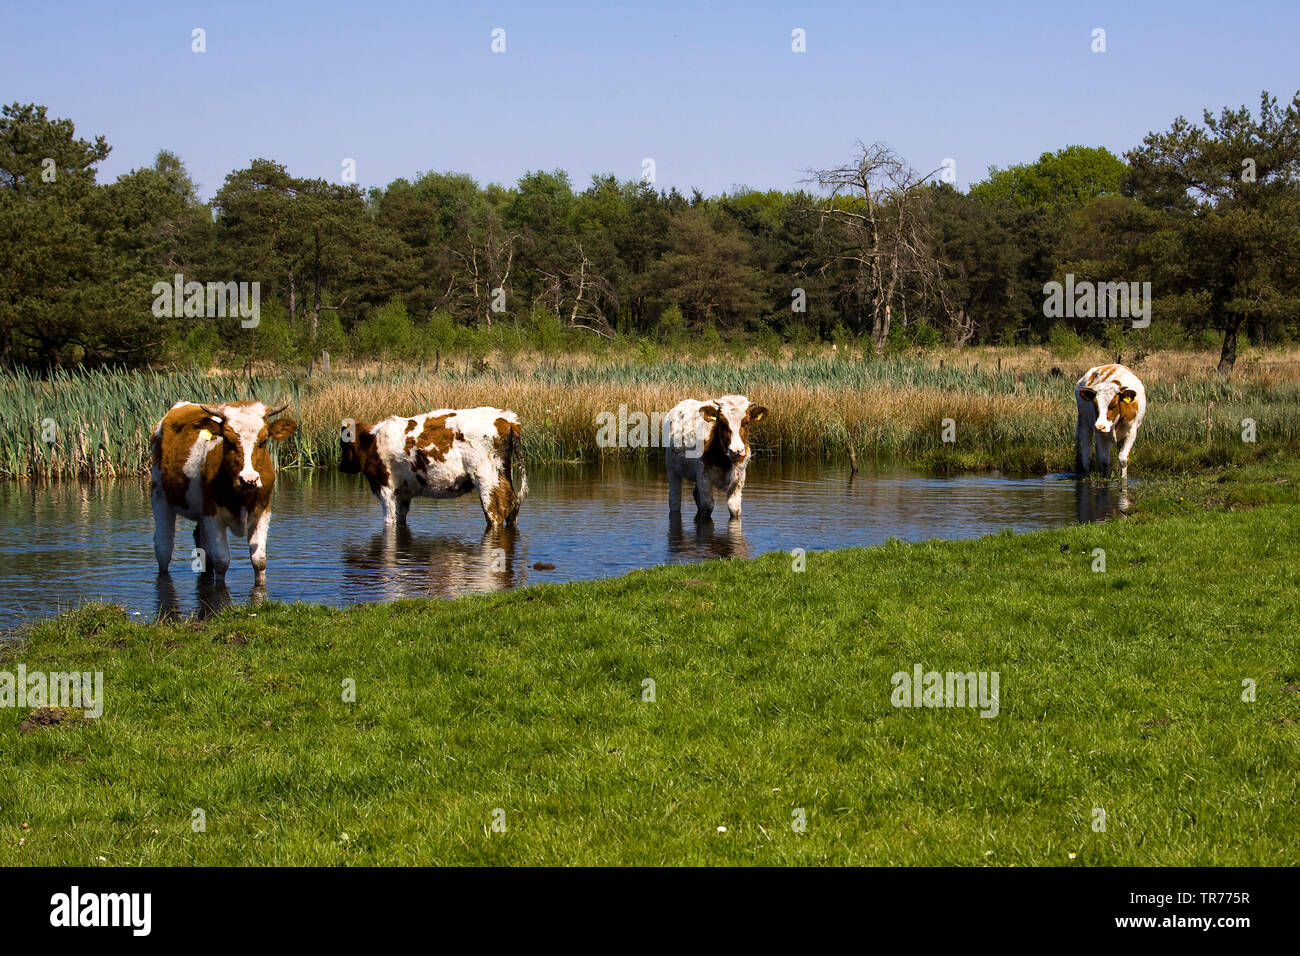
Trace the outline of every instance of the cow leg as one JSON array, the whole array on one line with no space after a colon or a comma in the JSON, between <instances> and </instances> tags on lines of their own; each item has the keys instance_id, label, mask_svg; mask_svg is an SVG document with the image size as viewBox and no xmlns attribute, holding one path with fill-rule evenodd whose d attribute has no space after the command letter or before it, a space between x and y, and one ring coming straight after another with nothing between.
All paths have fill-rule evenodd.
<instances>
[{"instance_id":1,"label":"cow leg","mask_svg":"<svg viewBox=\"0 0 1300 956\"><path fill-rule=\"evenodd\" d=\"M1121 483L1126 483L1127 479L1127 472L1130 453L1136 437L1136 429L1130 429L1123 438L1118 455L1120 465L1121 477Z\"/></svg>"},{"instance_id":2,"label":"cow leg","mask_svg":"<svg viewBox=\"0 0 1300 956\"><path fill-rule=\"evenodd\" d=\"M739 482L734 488L727 497L727 504L731 519L737 519L741 517L742 498L743 482Z\"/></svg>"},{"instance_id":3,"label":"cow leg","mask_svg":"<svg viewBox=\"0 0 1300 956\"><path fill-rule=\"evenodd\" d=\"M714 490L710 482L701 475L701 480L696 482L694 493L697 506L697 512L695 520L699 522L707 522L712 520L712 513L714 506Z\"/></svg>"},{"instance_id":4,"label":"cow leg","mask_svg":"<svg viewBox=\"0 0 1300 956\"><path fill-rule=\"evenodd\" d=\"M397 502L397 521L400 523L405 523L408 515L412 499L408 498L400 498Z\"/></svg>"},{"instance_id":5,"label":"cow leg","mask_svg":"<svg viewBox=\"0 0 1300 956\"><path fill-rule=\"evenodd\" d=\"M207 546L207 562L217 579L223 579L230 563L230 557L226 527L220 518L206 516L202 519L203 525L203 537Z\"/></svg>"},{"instance_id":6,"label":"cow leg","mask_svg":"<svg viewBox=\"0 0 1300 956\"><path fill-rule=\"evenodd\" d=\"M397 523L398 517L398 504L395 490L388 487L384 487L379 490L378 494L383 510L384 520L386 525L393 525Z\"/></svg>"},{"instance_id":7,"label":"cow leg","mask_svg":"<svg viewBox=\"0 0 1300 956\"><path fill-rule=\"evenodd\" d=\"M154 548L160 574L169 574L169 564L173 553L176 516L175 511L167 501L160 487L155 489L150 497L155 521L154 538Z\"/></svg>"},{"instance_id":8,"label":"cow leg","mask_svg":"<svg viewBox=\"0 0 1300 956\"><path fill-rule=\"evenodd\" d=\"M1075 470L1077 474L1086 476L1089 472L1091 467L1093 435L1093 424L1085 422L1081 416L1076 427L1076 455Z\"/></svg>"},{"instance_id":9,"label":"cow leg","mask_svg":"<svg viewBox=\"0 0 1300 956\"><path fill-rule=\"evenodd\" d=\"M266 543L271 512L269 508L260 514L250 529L248 536L248 543L250 558L255 574L255 584L265 584L265 569L267 560L266 551Z\"/></svg>"},{"instance_id":10,"label":"cow leg","mask_svg":"<svg viewBox=\"0 0 1300 956\"><path fill-rule=\"evenodd\" d=\"M1113 445L1113 437L1108 433L1098 433L1096 440L1097 444L1096 452L1097 468L1102 477L1109 477L1111 469L1111 452Z\"/></svg>"},{"instance_id":11,"label":"cow leg","mask_svg":"<svg viewBox=\"0 0 1300 956\"><path fill-rule=\"evenodd\" d=\"M670 462L667 473L668 483L668 505L670 514L680 514L681 499L682 477L675 470Z\"/></svg>"},{"instance_id":12,"label":"cow leg","mask_svg":"<svg viewBox=\"0 0 1300 956\"><path fill-rule=\"evenodd\" d=\"M195 556L200 553L204 555L202 569L197 573L204 574L212 574L212 567L210 559L210 550L204 539L203 530L203 522L200 520L195 523L192 535Z\"/></svg>"}]
</instances>

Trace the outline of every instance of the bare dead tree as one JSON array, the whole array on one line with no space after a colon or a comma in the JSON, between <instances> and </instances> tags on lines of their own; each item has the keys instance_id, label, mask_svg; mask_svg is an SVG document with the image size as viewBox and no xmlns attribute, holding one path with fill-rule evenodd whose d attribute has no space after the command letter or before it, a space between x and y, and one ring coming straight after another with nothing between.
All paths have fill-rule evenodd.
<instances>
[{"instance_id":1,"label":"bare dead tree","mask_svg":"<svg viewBox=\"0 0 1300 956\"><path fill-rule=\"evenodd\" d=\"M928 221L929 194L926 183L938 170L921 175L887 146L878 142L868 147L858 141L856 158L846 165L826 170L811 170L805 182L816 185L828 195L818 207L818 234L825 241L826 253L817 256L815 270L823 275L838 263L853 269L853 290L870 307L872 344L879 353L888 338L893 310L905 288L916 287L943 296L940 264L932 257Z\"/></svg>"},{"instance_id":2,"label":"bare dead tree","mask_svg":"<svg viewBox=\"0 0 1300 956\"><path fill-rule=\"evenodd\" d=\"M602 300L618 303L613 284L595 269L593 262L587 256L580 241L574 239L577 261L577 267L570 271L555 273L539 270L545 279L545 300L555 314L562 315L568 310L568 327L585 329L610 339L614 338L612 326L600 304Z\"/></svg>"},{"instance_id":3,"label":"bare dead tree","mask_svg":"<svg viewBox=\"0 0 1300 956\"><path fill-rule=\"evenodd\" d=\"M448 301L463 303L489 327L492 323L492 307L496 289L507 289L517 245L522 234L506 232L496 227L495 223L490 221L479 237L467 236L464 249L450 249L451 253L461 264L461 269L453 271L445 297Z\"/></svg>"}]
</instances>

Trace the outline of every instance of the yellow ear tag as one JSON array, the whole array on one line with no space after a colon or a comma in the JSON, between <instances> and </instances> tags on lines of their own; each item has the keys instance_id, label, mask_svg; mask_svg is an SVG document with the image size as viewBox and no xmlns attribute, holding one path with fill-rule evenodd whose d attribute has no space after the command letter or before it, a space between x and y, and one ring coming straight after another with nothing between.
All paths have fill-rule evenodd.
<instances>
[{"instance_id":1,"label":"yellow ear tag","mask_svg":"<svg viewBox=\"0 0 1300 956\"><path fill-rule=\"evenodd\" d=\"M205 428L199 432L199 438L203 441L211 441L214 436L208 429Z\"/></svg>"},{"instance_id":2,"label":"yellow ear tag","mask_svg":"<svg viewBox=\"0 0 1300 956\"><path fill-rule=\"evenodd\" d=\"M1124 403L1132 403L1136 400L1130 396L1126 396L1123 400Z\"/></svg>"}]
</instances>

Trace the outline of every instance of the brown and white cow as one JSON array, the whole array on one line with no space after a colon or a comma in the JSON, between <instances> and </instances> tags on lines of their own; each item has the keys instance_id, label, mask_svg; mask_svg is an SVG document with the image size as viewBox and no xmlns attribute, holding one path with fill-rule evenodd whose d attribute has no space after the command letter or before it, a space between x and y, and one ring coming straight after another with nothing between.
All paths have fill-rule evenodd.
<instances>
[{"instance_id":1,"label":"brown and white cow","mask_svg":"<svg viewBox=\"0 0 1300 956\"><path fill-rule=\"evenodd\" d=\"M452 498L477 490L488 528L514 526L521 499L527 495L527 479L522 458L520 422L514 412L490 407L479 407L465 410L440 409L409 417L394 416L372 425L362 422L344 422L340 471L364 474L373 494L381 501L386 525L405 520L413 497ZM521 484L517 494L511 476L514 464L520 469Z\"/></svg>"},{"instance_id":2,"label":"brown and white cow","mask_svg":"<svg viewBox=\"0 0 1300 956\"><path fill-rule=\"evenodd\" d=\"M160 574L168 573L178 515L196 522L193 541L206 557L205 568L223 579L230 563L227 529L247 539L257 584L265 582L266 541L271 513L270 501L276 475L267 442L288 439L297 431L297 423L288 417L271 422L287 405L268 411L261 401L242 401L214 406L177 402L156 426L152 439L151 498L155 522L154 547Z\"/></svg>"},{"instance_id":3,"label":"brown and white cow","mask_svg":"<svg viewBox=\"0 0 1300 956\"><path fill-rule=\"evenodd\" d=\"M696 521L711 521L715 495L720 492L726 499L731 518L741 517L742 493L749 457L748 428L767 416L767 409L752 403L744 395L727 395L706 402L690 399L683 400L668 413L663 425L669 492L669 513L680 513L681 483L684 478L694 482L694 496L697 507Z\"/></svg>"},{"instance_id":4,"label":"brown and white cow","mask_svg":"<svg viewBox=\"0 0 1300 956\"><path fill-rule=\"evenodd\" d=\"M1112 447L1118 443L1122 482L1127 480L1127 469L1131 450L1147 407L1144 385L1131 370L1122 365L1112 364L1092 368L1080 378L1075 387L1077 413L1076 434L1076 472L1087 475L1092 465L1092 443L1095 435L1097 468L1104 476L1110 473Z\"/></svg>"}]
</instances>

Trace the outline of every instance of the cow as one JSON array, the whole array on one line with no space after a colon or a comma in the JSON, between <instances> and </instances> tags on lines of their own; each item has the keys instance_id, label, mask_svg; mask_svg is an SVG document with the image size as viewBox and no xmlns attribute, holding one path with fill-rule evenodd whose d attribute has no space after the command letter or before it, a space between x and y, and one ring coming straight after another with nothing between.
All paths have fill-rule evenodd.
<instances>
[{"instance_id":1,"label":"cow","mask_svg":"<svg viewBox=\"0 0 1300 956\"><path fill-rule=\"evenodd\" d=\"M151 500L154 517L154 548L160 575L168 575L178 515L196 522L193 541L204 557L203 570L223 579L231 561L226 535L228 529L247 539L256 585L265 584L266 546L275 476L268 445L270 440L285 441L297 431L297 423L288 417L269 421L287 408L287 404L268 411L261 401L242 401L213 406L178 401L157 424L151 440Z\"/></svg>"},{"instance_id":2,"label":"cow","mask_svg":"<svg viewBox=\"0 0 1300 956\"><path fill-rule=\"evenodd\" d=\"M1086 474L1093 468L1092 443L1095 436L1096 444L1095 468L1104 475L1110 474L1112 446L1118 443L1121 481L1126 482L1130 453L1147 407L1144 385L1131 370L1122 365L1112 364L1092 368L1080 378L1075 387L1077 411L1076 438L1076 472Z\"/></svg>"},{"instance_id":3,"label":"cow","mask_svg":"<svg viewBox=\"0 0 1300 956\"><path fill-rule=\"evenodd\" d=\"M681 484L683 477L695 482L693 492L697 508L696 522L711 521L715 494L720 492L726 499L731 518L740 519L744 480L749 459L748 428L766 418L767 409L753 403L744 395L727 395L706 402L690 399L682 400L667 415L663 424L670 514L680 514Z\"/></svg>"},{"instance_id":4,"label":"cow","mask_svg":"<svg viewBox=\"0 0 1300 956\"><path fill-rule=\"evenodd\" d=\"M466 409L439 409L410 417L392 416L375 424L346 420L342 427L340 471L364 475L373 494L381 501L386 526L405 521L413 497L452 498L477 490L488 528L514 527L520 502L527 494L527 478L522 457L520 421L512 411L490 407ZM517 463L522 481L517 494L512 481L512 469Z\"/></svg>"}]
</instances>

